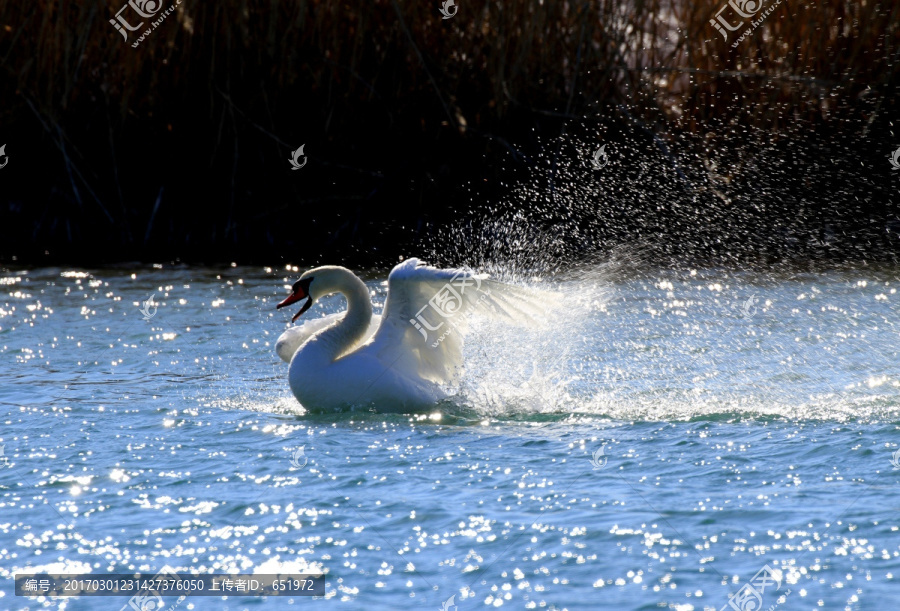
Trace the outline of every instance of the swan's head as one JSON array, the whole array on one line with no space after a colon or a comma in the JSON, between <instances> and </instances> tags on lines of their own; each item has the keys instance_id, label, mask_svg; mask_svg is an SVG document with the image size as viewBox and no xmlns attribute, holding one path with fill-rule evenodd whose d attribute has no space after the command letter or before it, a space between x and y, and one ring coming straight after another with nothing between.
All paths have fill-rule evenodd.
<instances>
[{"instance_id":1,"label":"swan's head","mask_svg":"<svg viewBox=\"0 0 900 611\"><path fill-rule=\"evenodd\" d=\"M290 295L276 306L276 310L306 298L307 300L300 309L292 318L292 322L296 321L303 313L307 311L318 298L340 291L346 276L352 274L344 268L336 266L323 266L306 271L297 282L293 284Z\"/></svg>"}]
</instances>

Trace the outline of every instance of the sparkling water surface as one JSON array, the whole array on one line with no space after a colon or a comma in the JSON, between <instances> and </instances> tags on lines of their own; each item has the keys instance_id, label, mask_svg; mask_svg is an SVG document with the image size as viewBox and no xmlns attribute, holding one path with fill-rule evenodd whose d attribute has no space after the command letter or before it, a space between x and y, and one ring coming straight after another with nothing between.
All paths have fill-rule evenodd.
<instances>
[{"instance_id":1,"label":"sparkling water surface","mask_svg":"<svg viewBox=\"0 0 900 611\"><path fill-rule=\"evenodd\" d=\"M199 268L137 265L124 269L5 269L0 272L0 409L3 415L0 431L0 609L122 609L128 597L16 598L11 577L21 571L154 573L166 565L180 573L323 571L325 598L165 598L166 609L313 608L459 610L499 607L513 609L739 609L885 609L900 606L900 306L900 269L770 274L690 269L607 276L601 269L530 281L552 305L546 317L524 328L477 320L467 346L468 372L455 397L428 414L410 416L368 411L335 415L306 415L292 395L273 344L293 313L274 309L298 271L249 267ZM379 311L386 292L383 271L364 273ZM341 298L322 299L304 317L341 310ZM765 565L773 577L750 592L746 587Z\"/></svg>"}]
</instances>

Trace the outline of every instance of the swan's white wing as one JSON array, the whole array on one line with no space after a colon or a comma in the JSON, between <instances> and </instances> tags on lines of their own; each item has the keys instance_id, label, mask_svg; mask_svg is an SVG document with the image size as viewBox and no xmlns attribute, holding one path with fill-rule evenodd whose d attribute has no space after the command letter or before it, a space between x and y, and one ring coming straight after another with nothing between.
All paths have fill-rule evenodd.
<instances>
[{"instance_id":1,"label":"swan's white wing","mask_svg":"<svg viewBox=\"0 0 900 611\"><path fill-rule=\"evenodd\" d=\"M304 320L303 324L290 327L276 340L275 348L276 352L281 359L289 363L296 352L312 335L342 319L346 312L341 312L326 315L320 318ZM365 336L360 343L365 343L373 336L381 321L381 315L373 315L371 322Z\"/></svg>"},{"instance_id":2,"label":"swan's white wing","mask_svg":"<svg viewBox=\"0 0 900 611\"><path fill-rule=\"evenodd\" d=\"M395 267L388 277L388 293L381 325L365 349L371 350L384 365L397 371L438 383L453 382L461 372L463 363L463 340L471 316L499 317L523 323L533 320L542 311L536 292L491 280L485 275L462 269L440 269L425 265L413 257Z\"/></svg>"}]
</instances>

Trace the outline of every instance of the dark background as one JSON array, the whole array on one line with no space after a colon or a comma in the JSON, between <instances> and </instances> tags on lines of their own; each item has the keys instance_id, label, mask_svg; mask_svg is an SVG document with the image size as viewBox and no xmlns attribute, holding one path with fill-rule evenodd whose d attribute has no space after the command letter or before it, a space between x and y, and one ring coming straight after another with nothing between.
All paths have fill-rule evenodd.
<instances>
[{"instance_id":1,"label":"dark background","mask_svg":"<svg viewBox=\"0 0 900 611\"><path fill-rule=\"evenodd\" d=\"M782 2L747 39L731 47L740 30L725 41L709 22L725 2L491 2L460 0L456 16L441 19L441 2L219 1L184 0L135 49L109 22L125 2L37 1L0 4L0 140L10 161L0 172L0 260L22 264L105 264L128 261L339 263L354 266L380 266L412 254L438 263L475 263L506 258L572 260L631 246L653 261L688 260L716 264L896 262L900 247L899 171L893 172L888 158L899 145L900 4L891 2ZM605 143L610 163L599 171L590 167L592 154ZM305 168L292 172L288 159L301 144L308 158Z\"/></svg>"}]
</instances>

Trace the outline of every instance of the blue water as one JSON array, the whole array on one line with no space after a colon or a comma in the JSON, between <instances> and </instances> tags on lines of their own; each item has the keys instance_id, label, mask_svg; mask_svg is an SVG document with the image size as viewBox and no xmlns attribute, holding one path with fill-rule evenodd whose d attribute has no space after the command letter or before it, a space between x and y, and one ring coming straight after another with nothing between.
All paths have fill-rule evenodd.
<instances>
[{"instance_id":1,"label":"blue water","mask_svg":"<svg viewBox=\"0 0 900 611\"><path fill-rule=\"evenodd\" d=\"M294 270L234 267L204 268L134 266L123 270L2 269L0 305L0 446L0 609L121 609L128 598L26 598L13 596L11 576L18 571L152 573L166 565L178 572L275 572L276 567L324 572L325 598L189 598L177 609L336 608L376 610L447 608L574 609L891 609L900 603L900 472L891 462L900 441L900 269L771 275L716 270L610 273L600 268L538 282L557 296L559 306L525 330L491 322L475 326L469 345L469 372L455 399L427 414L411 416L371 413L305 416L287 386L287 367L272 351L292 312L273 309L297 274ZM761 592L761 606L729 606L729 599L767 564L779 581ZM385 291L383 270L365 274L380 309ZM340 298L323 299L307 315L338 311ZM158 310L144 321L139 306L153 294Z\"/></svg>"}]
</instances>

